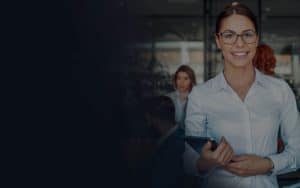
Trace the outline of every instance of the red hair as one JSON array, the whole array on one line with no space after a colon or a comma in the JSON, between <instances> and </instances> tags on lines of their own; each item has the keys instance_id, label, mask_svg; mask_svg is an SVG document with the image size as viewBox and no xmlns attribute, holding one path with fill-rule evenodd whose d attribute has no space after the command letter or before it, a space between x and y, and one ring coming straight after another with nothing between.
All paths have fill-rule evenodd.
<instances>
[{"instance_id":1,"label":"red hair","mask_svg":"<svg viewBox=\"0 0 300 188\"><path fill-rule=\"evenodd\" d=\"M276 64L276 59L272 48L265 44L260 44L257 48L257 50L255 56L253 60L253 65L259 70L264 73L268 75L273 75Z\"/></svg>"}]
</instances>

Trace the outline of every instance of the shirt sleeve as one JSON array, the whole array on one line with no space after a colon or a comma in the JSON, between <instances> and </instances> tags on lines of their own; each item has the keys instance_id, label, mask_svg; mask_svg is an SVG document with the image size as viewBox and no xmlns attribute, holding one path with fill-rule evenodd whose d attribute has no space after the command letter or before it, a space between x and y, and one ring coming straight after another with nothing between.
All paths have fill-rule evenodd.
<instances>
[{"instance_id":1,"label":"shirt sleeve","mask_svg":"<svg viewBox=\"0 0 300 188\"><path fill-rule=\"evenodd\" d=\"M206 135L206 127L205 125L206 121L206 117L203 113L201 109L200 99L197 92L193 89L191 93L188 98L187 109L186 108L185 129L185 134L186 136L190 136L205 137ZM204 177L208 175L212 171L210 170L200 173L198 170L197 166L197 162L200 156L200 154L192 148L189 144L185 143L184 161L184 165L185 173L191 175Z\"/></svg>"},{"instance_id":2,"label":"shirt sleeve","mask_svg":"<svg viewBox=\"0 0 300 188\"><path fill-rule=\"evenodd\" d=\"M285 147L284 151L279 154L275 154L267 156L272 160L274 164L272 175L277 175L297 170L300 166L300 120L294 93L292 91L288 85L284 82L284 93L281 114L280 113L281 125L280 123L281 131L281 136L283 140Z\"/></svg>"},{"instance_id":3,"label":"shirt sleeve","mask_svg":"<svg viewBox=\"0 0 300 188\"><path fill-rule=\"evenodd\" d=\"M202 97L198 96L197 90L195 90L193 89L188 98L187 108L186 109L185 128L185 134L188 136L196 136L203 137L207 136L206 133L206 125L205 127L206 120L206 116L204 112L202 111L202 107L200 103L201 102L201 98Z\"/></svg>"}]
</instances>

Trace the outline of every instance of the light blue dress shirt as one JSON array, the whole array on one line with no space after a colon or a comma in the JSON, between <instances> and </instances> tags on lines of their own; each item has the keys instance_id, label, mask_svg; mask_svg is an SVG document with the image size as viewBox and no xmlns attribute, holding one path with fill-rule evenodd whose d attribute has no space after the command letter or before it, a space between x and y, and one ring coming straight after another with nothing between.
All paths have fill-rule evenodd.
<instances>
[{"instance_id":1,"label":"light blue dress shirt","mask_svg":"<svg viewBox=\"0 0 300 188\"><path fill-rule=\"evenodd\" d=\"M186 101L181 101L180 98L179 93L176 89L176 91L169 93L167 96L171 98L175 107L175 119L177 124L183 129L185 129L184 122L186 110Z\"/></svg>"},{"instance_id":2,"label":"light blue dress shirt","mask_svg":"<svg viewBox=\"0 0 300 188\"><path fill-rule=\"evenodd\" d=\"M273 161L274 165L273 173L270 175L259 175L247 177L240 177L233 174L220 168L213 169L207 175L205 187L255 188L273 188L278 186L276 175L297 170L300 165L300 120L295 98L294 94L286 82L280 79L265 75L255 69L255 79L243 102L227 83L222 72L215 77L203 84L194 87L188 98L185 125L186 125L185 132L186 136L208 136L219 142L223 135L233 148L235 155L244 154L254 154L263 157L268 157ZM185 163L193 163L190 168L194 168L199 154L188 149L185 155ZM285 145L285 150L279 154L277 152L277 141L279 128L281 131L281 135ZM197 169L193 169L195 173Z\"/></svg>"}]
</instances>

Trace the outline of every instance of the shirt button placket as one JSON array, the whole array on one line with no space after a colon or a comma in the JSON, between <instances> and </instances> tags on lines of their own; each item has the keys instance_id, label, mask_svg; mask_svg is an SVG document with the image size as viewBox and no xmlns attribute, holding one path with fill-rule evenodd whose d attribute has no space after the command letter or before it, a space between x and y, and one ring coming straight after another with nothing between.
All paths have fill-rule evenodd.
<instances>
[{"instance_id":1,"label":"shirt button placket","mask_svg":"<svg viewBox=\"0 0 300 188\"><path fill-rule=\"evenodd\" d=\"M246 137L247 141L246 152L248 154L253 154L253 142L254 138L252 137L251 120L251 112L248 105L247 104L245 99L244 106L245 118L246 134L247 134ZM247 184L249 188L252 187L253 187L254 182L255 183L253 178L250 178Z\"/></svg>"},{"instance_id":2,"label":"shirt button placket","mask_svg":"<svg viewBox=\"0 0 300 188\"><path fill-rule=\"evenodd\" d=\"M244 106L245 118L246 132L247 144L246 149L247 153L253 153L253 145L252 141L253 142L251 126L251 116L249 108L247 105L246 101L245 100Z\"/></svg>"}]
</instances>

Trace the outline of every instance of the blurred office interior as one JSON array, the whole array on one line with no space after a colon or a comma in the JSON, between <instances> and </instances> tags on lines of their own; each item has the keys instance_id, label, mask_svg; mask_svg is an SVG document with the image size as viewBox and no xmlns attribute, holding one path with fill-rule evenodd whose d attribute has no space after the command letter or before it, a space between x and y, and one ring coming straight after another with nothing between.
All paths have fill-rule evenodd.
<instances>
[{"instance_id":1,"label":"blurred office interior","mask_svg":"<svg viewBox=\"0 0 300 188\"><path fill-rule=\"evenodd\" d=\"M128 42L127 46L128 54L131 54L132 61L127 63L137 63L137 66L131 66L125 70L133 73L138 76L139 72L145 72L145 67L157 72L161 72L161 75L165 80L158 79L156 86L151 87L156 89L156 92L167 92L162 90L172 90L171 81L169 80L179 65L186 64L190 66L195 70L198 84L215 76L222 68L222 60L221 53L217 50L213 34L215 26L215 21L217 13L227 4L231 2L227 0L127 0L124 4L133 23L136 35L132 41ZM274 50L277 62L275 70L276 76L282 77L291 85L299 103L300 87L300 29L299 14L300 2L296 0L287 1L277 0L245 0L241 2L246 4L256 13L260 29L260 37L261 41L271 46Z\"/></svg>"}]
</instances>

